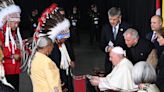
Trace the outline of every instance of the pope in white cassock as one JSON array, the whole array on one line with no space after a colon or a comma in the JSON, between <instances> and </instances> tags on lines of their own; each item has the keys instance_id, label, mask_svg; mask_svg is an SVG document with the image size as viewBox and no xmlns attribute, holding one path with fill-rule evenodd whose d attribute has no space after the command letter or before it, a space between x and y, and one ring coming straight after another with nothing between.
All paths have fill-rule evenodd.
<instances>
[{"instance_id":1,"label":"pope in white cassock","mask_svg":"<svg viewBox=\"0 0 164 92\"><path fill-rule=\"evenodd\" d=\"M134 83L132 79L132 71L133 65L126 57L125 59L125 54L124 50L120 47L113 47L115 48L111 49L110 54L110 61L111 59L113 66L114 64L114 67L111 73L109 74L105 77L103 77L93 76L90 81L93 86L98 86L100 90L100 91L111 90L118 91L122 91L126 92L135 90L137 87Z\"/></svg>"}]
</instances>

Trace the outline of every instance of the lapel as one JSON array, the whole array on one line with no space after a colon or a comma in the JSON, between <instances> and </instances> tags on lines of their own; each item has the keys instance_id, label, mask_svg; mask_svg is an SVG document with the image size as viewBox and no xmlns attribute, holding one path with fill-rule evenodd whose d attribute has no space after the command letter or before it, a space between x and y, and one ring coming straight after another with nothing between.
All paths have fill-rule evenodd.
<instances>
[{"instance_id":1,"label":"lapel","mask_svg":"<svg viewBox=\"0 0 164 92\"><path fill-rule=\"evenodd\" d=\"M154 33L153 30L150 34L150 41L152 38Z\"/></svg>"},{"instance_id":2,"label":"lapel","mask_svg":"<svg viewBox=\"0 0 164 92\"><path fill-rule=\"evenodd\" d=\"M110 31L112 43L114 40L114 35L112 25L110 28L111 31Z\"/></svg>"},{"instance_id":3,"label":"lapel","mask_svg":"<svg viewBox=\"0 0 164 92\"><path fill-rule=\"evenodd\" d=\"M106 32L106 36L109 42L110 40L113 41L114 41L114 37L113 33L112 26L108 25L107 31Z\"/></svg>"},{"instance_id":4,"label":"lapel","mask_svg":"<svg viewBox=\"0 0 164 92\"><path fill-rule=\"evenodd\" d=\"M120 23L118 30L118 32L116 36L116 40L117 40L121 37L122 37L125 30Z\"/></svg>"}]
</instances>

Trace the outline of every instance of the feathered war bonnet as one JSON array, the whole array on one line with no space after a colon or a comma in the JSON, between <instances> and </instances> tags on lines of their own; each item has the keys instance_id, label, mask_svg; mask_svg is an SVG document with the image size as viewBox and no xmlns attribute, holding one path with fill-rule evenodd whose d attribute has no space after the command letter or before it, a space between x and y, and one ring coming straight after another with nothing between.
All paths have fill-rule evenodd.
<instances>
[{"instance_id":1,"label":"feathered war bonnet","mask_svg":"<svg viewBox=\"0 0 164 92\"><path fill-rule=\"evenodd\" d=\"M40 18L38 20L38 25L36 29L36 31L34 35L35 35L35 38L39 38L41 36L47 35L48 37L52 39L53 42L55 38L56 39L57 36L62 34L66 34L70 32L69 29L70 25L69 20L64 17L58 10L59 9L57 5L57 4L54 3L52 4L47 8L45 10L42 14Z\"/></svg>"},{"instance_id":2,"label":"feathered war bonnet","mask_svg":"<svg viewBox=\"0 0 164 92\"><path fill-rule=\"evenodd\" d=\"M11 28L8 24L9 21L20 21L20 16L21 10L19 6L15 5L14 1L12 0L0 0L0 29L2 29L4 31L5 35L5 47L9 47L8 48L12 53L13 55L15 52L16 47L17 49L16 42L16 40L15 42L13 35L12 37ZM20 49L24 49L21 47L23 46L22 44L22 40L19 30L19 28L17 28L17 35L20 45ZM11 40L12 50L10 47L10 42ZM13 58L13 63L15 62Z\"/></svg>"},{"instance_id":3,"label":"feathered war bonnet","mask_svg":"<svg viewBox=\"0 0 164 92\"><path fill-rule=\"evenodd\" d=\"M15 5L14 1L12 0L0 0L0 28L2 28L4 24L8 21L20 21L20 16L21 10L19 6Z\"/></svg>"}]
</instances>

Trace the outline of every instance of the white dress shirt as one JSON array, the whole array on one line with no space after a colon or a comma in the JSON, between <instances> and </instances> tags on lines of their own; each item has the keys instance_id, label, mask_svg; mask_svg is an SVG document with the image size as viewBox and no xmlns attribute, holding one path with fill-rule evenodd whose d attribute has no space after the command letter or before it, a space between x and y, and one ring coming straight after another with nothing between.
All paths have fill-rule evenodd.
<instances>
[{"instance_id":1,"label":"white dress shirt","mask_svg":"<svg viewBox=\"0 0 164 92\"><path fill-rule=\"evenodd\" d=\"M155 33L154 31L151 39L151 42L155 42L154 41L157 37L156 31Z\"/></svg>"}]
</instances>

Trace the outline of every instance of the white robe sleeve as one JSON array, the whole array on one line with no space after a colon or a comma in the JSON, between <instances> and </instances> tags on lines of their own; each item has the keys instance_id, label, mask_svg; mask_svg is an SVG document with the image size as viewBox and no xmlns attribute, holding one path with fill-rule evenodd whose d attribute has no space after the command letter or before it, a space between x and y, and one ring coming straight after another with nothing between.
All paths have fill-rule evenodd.
<instances>
[{"instance_id":1,"label":"white robe sleeve","mask_svg":"<svg viewBox=\"0 0 164 92\"><path fill-rule=\"evenodd\" d=\"M104 91L110 89L111 89L109 85L109 82L107 78L106 77L104 78L100 78L100 81L98 86L100 90L100 91Z\"/></svg>"},{"instance_id":2,"label":"white robe sleeve","mask_svg":"<svg viewBox=\"0 0 164 92\"><path fill-rule=\"evenodd\" d=\"M100 81L98 86L101 92L102 91L110 89L115 90L121 90L119 89L123 90L127 90L135 88L133 87L135 86L131 76L131 67L123 66L124 65L117 67L116 67L113 69L111 73L104 78L100 78Z\"/></svg>"}]
</instances>

